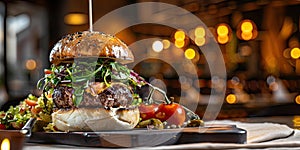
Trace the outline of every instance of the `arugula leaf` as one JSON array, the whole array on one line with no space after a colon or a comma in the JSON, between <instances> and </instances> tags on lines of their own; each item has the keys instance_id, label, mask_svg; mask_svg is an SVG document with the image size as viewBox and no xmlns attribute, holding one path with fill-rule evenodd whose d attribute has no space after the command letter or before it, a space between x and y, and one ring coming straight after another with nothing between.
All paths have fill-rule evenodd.
<instances>
[{"instance_id":1,"label":"arugula leaf","mask_svg":"<svg viewBox=\"0 0 300 150\"><path fill-rule=\"evenodd\" d=\"M83 98L84 89L81 87L74 87L75 91L74 93L75 97L73 97L73 102L75 106L80 106L78 105L82 102Z\"/></svg>"},{"instance_id":2,"label":"arugula leaf","mask_svg":"<svg viewBox=\"0 0 300 150\"><path fill-rule=\"evenodd\" d=\"M77 107L83 99L84 90L92 80L99 82L104 82L109 87L112 81L121 82L133 88L140 87L148 83L145 80L132 70L129 69L125 66L115 61L108 59L100 59L100 58L96 61L91 61L83 59L82 61L77 61L71 64L65 64L57 66L51 64L51 68L52 74L45 74L44 78L40 79L37 86L45 91L52 90L57 86L64 81L64 86L73 87L74 89L73 102Z\"/></svg>"}]
</instances>

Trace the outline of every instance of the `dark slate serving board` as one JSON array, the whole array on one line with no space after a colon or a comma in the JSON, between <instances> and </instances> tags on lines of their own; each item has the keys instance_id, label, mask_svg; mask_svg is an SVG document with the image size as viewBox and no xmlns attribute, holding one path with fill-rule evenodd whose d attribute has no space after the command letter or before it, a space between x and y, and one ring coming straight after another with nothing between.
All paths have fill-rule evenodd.
<instances>
[{"instance_id":1,"label":"dark slate serving board","mask_svg":"<svg viewBox=\"0 0 300 150\"><path fill-rule=\"evenodd\" d=\"M135 147L148 146L171 145L179 144L196 143L206 142L219 143L237 143L241 144L246 143L246 137L247 133L246 130L238 128L233 125L214 125L196 128L166 129L160 130L134 129L135 130L110 131L88 132L33 132L26 142L33 143L59 144L79 146L98 147Z\"/></svg>"}]
</instances>

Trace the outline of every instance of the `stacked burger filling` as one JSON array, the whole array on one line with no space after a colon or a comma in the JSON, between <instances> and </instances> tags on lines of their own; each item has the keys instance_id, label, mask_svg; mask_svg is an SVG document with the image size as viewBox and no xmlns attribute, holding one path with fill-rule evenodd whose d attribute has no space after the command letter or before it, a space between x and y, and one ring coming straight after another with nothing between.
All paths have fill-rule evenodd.
<instances>
[{"instance_id":1,"label":"stacked burger filling","mask_svg":"<svg viewBox=\"0 0 300 150\"><path fill-rule=\"evenodd\" d=\"M38 85L45 93L50 91L53 102L55 105L52 115L52 120L54 125L58 130L79 131L99 130L128 129L132 128L139 122L139 111L136 105L140 99L138 94L136 94L137 89L146 84L146 81L132 70L129 69L124 65L134 60L133 54L123 42L114 36L98 32L83 31L67 35L56 43L50 54L51 69L45 71L45 77L41 79ZM92 125L87 122L93 122Z\"/></svg>"}]
</instances>

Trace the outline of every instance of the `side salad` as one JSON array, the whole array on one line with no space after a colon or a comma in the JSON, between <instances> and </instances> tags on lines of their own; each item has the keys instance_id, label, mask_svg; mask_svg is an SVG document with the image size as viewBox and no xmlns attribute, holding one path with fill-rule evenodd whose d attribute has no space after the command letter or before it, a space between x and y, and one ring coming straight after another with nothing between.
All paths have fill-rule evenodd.
<instances>
[{"instance_id":1,"label":"side salad","mask_svg":"<svg viewBox=\"0 0 300 150\"><path fill-rule=\"evenodd\" d=\"M29 94L27 98L19 103L19 105L15 106L10 106L8 110L6 111L0 111L0 129L21 129L26 123L30 118L36 118L37 120L41 120L47 123L51 123L51 115L52 111L53 103L51 96L51 91L43 93L40 97L37 97L31 94ZM48 100L43 100L46 98Z\"/></svg>"}]
</instances>

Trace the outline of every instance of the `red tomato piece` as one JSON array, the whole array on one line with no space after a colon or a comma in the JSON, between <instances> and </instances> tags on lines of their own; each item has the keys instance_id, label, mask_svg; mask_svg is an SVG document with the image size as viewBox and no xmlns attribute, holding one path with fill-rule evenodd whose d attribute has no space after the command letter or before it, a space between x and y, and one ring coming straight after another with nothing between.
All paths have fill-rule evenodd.
<instances>
[{"instance_id":1,"label":"red tomato piece","mask_svg":"<svg viewBox=\"0 0 300 150\"><path fill-rule=\"evenodd\" d=\"M27 99L25 99L26 104L30 106L34 106L37 105L37 102L33 100Z\"/></svg>"},{"instance_id":2,"label":"red tomato piece","mask_svg":"<svg viewBox=\"0 0 300 150\"><path fill-rule=\"evenodd\" d=\"M155 114L158 109L158 104L153 104L145 105L147 104L142 104L138 107L140 112L140 118L141 116L142 120L146 120L151 118L155 118Z\"/></svg>"},{"instance_id":3,"label":"red tomato piece","mask_svg":"<svg viewBox=\"0 0 300 150\"><path fill-rule=\"evenodd\" d=\"M0 128L1 130L5 130L6 128L7 127L3 124L0 124Z\"/></svg>"},{"instance_id":4,"label":"red tomato piece","mask_svg":"<svg viewBox=\"0 0 300 150\"><path fill-rule=\"evenodd\" d=\"M43 109L39 108L32 107L31 109L31 113L33 114L37 114Z\"/></svg>"},{"instance_id":5,"label":"red tomato piece","mask_svg":"<svg viewBox=\"0 0 300 150\"><path fill-rule=\"evenodd\" d=\"M48 69L44 69L44 74L51 74L52 72L52 71Z\"/></svg>"},{"instance_id":6,"label":"red tomato piece","mask_svg":"<svg viewBox=\"0 0 300 150\"><path fill-rule=\"evenodd\" d=\"M160 104L157 111L155 115L155 118L162 120L160 121L165 121L169 124L173 124L181 126L185 122L186 116L184 115L186 115L185 111L181 105L177 103L167 104L161 103L163 104Z\"/></svg>"},{"instance_id":7,"label":"red tomato piece","mask_svg":"<svg viewBox=\"0 0 300 150\"><path fill-rule=\"evenodd\" d=\"M19 112L20 114L24 114L25 112L25 108L20 107Z\"/></svg>"}]
</instances>

